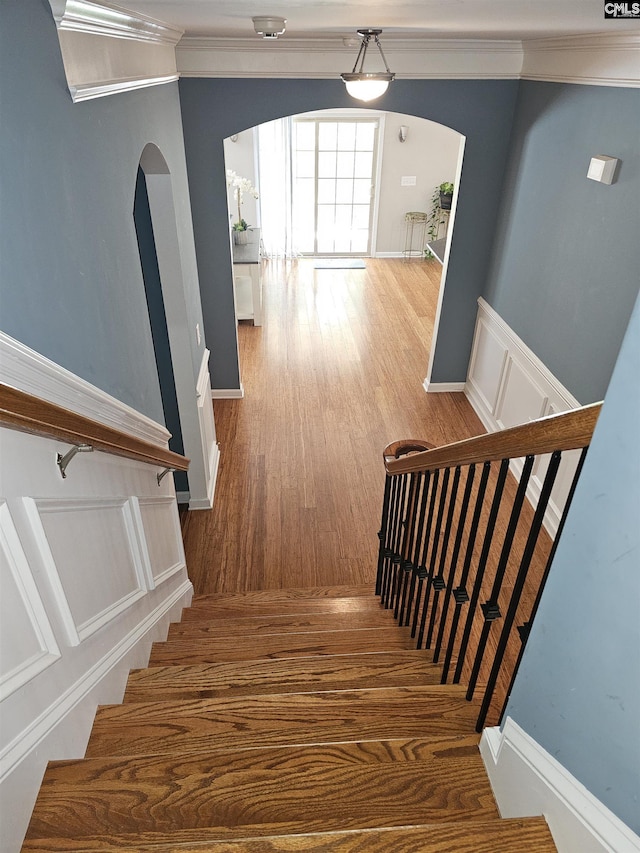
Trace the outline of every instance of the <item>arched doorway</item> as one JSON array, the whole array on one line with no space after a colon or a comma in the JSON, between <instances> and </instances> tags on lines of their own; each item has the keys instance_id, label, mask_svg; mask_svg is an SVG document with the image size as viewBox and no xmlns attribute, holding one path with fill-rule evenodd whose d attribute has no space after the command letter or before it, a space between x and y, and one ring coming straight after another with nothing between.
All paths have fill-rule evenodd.
<instances>
[{"instance_id":1,"label":"arched doorway","mask_svg":"<svg viewBox=\"0 0 640 853\"><path fill-rule=\"evenodd\" d=\"M156 145L149 143L142 152L137 178L136 204L134 213L142 264L167 427L173 433L176 449L181 442L184 454L191 460L187 482L175 479L179 495L193 509L206 509L212 506L219 452L216 442L208 367L208 354L206 350L201 364L194 364L190 339L190 322L187 310L181 252L170 172L166 160Z\"/></svg>"},{"instance_id":2,"label":"arched doorway","mask_svg":"<svg viewBox=\"0 0 640 853\"><path fill-rule=\"evenodd\" d=\"M326 144L322 151L305 144L297 146L295 128L297 123L304 127L314 124L332 129L343 127L352 132L358 121L375 121L377 140L369 156L367 180L359 183L371 184L371 231L358 254L365 257L402 257L406 246L405 216L408 211L424 211L430 216L435 213L433 199L441 183L450 181L456 186L452 209L446 216L447 224L436 233L444 247L436 256L443 267L434 323L433 341L425 369L425 389L430 384L436 340L446 281L466 139L464 135L446 125L410 114L362 108L316 110L278 119L252 128L242 129L224 141L225 166L250 179L260 189L261 199L256 204L250 196L244 201L250 221L260 223L260 207L265 199L265 189L277 199L276 207L282 207L286 194L295 192L296 176L300 171L296 158L309 163L301 182L335 184L350 184L350 174L340 172L340 158L356 161L358 154L337 143L335 153ZM275 138L274 150L290 160L286 164L268 163L266 183L260 141L266 128L265 138ZM322 254L323 250L315 251L296 239L280 238L276 245L292 247L292 256ZM302 217L293 205L287 215L278 216L276 211L268 210L266 216L269 225L280 219L298 228ZM353 247L339 246L326 250L341 255L354 254ZM322 174L322 157L328 165ZM230 206L230 215L234 216L235 210ZM348 225L341 228L343 233L349 229ZM316 215L316 249L318 220ZM287 175L292 177L287 188Z\"/></svg>"}]
</instances>

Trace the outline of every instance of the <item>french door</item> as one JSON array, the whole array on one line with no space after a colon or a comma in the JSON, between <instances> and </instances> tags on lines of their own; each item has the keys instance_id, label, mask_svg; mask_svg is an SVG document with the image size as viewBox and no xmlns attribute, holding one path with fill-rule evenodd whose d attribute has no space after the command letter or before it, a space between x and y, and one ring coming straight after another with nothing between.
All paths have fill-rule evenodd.
<instances>
[{"instance_id":1,"label":"french door","mask_svg":"<svg viewBox=\"0 0 640 853\"><path fill-rule=\"evenodd\" d=\"M365 255L370 254L375 168L379 121L375 118L361 119L312 119L300 118L293 121L292 168L293 188L292 197L294 242L299 253L313 255Z\"/></svg>"}]
</instances>

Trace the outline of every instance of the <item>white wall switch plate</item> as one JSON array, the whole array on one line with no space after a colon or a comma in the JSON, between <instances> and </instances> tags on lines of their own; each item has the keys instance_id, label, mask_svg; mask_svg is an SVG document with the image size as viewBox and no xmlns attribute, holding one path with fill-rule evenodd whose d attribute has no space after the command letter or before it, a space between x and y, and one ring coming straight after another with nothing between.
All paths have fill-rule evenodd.
<instances>
[{"instance_id":1,"label":"white wall switch plate","mask_svg":"<svg viewBox=\"0 0 640 853\"><path fill-rule=\"evenodd\" d=\"M401 176L401 186L416 186L416 176Z\"/></svg>"}]
</instances>

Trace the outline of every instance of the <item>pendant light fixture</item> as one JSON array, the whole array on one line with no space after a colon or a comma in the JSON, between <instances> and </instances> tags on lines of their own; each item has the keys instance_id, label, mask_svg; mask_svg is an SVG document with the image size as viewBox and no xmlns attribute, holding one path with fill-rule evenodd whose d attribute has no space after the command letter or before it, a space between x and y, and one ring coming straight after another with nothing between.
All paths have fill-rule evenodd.
<instances>
[{"instance_id":1,"label":"pendant light fixture","mask_svg":"<svg viewBox=\"0 0 640 853\"><path fill-rule=\"evenodd\" d=\"M352 72L342 73L341 78L346 83L347 92L353 97L364 102L376 99L386 92L389 84L395 76L389 69L378 36L382 33L381 29L362 28L356 31L362 39L354 67ZM387 72L364 72L363 67L369 43L372 38L378 48Z\"/></svg>"}]
</instances>

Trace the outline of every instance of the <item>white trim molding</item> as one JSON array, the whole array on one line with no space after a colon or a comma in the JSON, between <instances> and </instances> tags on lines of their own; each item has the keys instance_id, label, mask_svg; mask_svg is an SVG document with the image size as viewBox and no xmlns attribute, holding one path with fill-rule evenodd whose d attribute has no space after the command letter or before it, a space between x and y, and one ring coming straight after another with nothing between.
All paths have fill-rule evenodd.
<instances>
[{"instance_id":1,"label":"white trim molding","mask_svg":"<svg viewBox=\"0 0 640 853\"><path fill-rule=\"evenodd\" d=\"M245 394L243 385L241 384L239 388L235 389L211 389L211 397L213 400L218 399L243 399Z\"/></svg>"},{"instance_id":2,"label":"white trim molding","mask_svg":"<svg viewBox=\"0 0 640 853\"><path fill-rule=\"evenodd\" d=\"M640 87L639 57L640 35L620 32L525 40L449 39L385 37L385 54L398 79L525 79L584 84L629 87ZM314 39L294 38L278 41L277 45L265 45L256 39L201 37L183 37L176 48L177 66L181 77L205 77L327 79L336 77L336 65L343 56L345 69L350 64L351 52L338 37L322 36Z\"/></svg>"},{"instance_id":3,"label":"white trim molding","mask_svg":"<svg viewBox=\"0 0 640 853\"><path fill-rule=\"evenodd\" d=\"M555 38L536 39L523 42L524 57L521 79L591 85L626 87L640 87L640 34L618 32Z\"/></svg>"},{"instance_id":4,"label":"white trim molding","mask_svg":"<svg viewBox=\"0 0 640 853\"><path fill-rule=\"evenodd\" d=\"M426 378L423 383L423 388L428 393L448 393L465 392L465 382L445 382L439 383L429 382Z\"/></svg>"},{"instance_id":5,"label":"white trim molding","mask_svg":"<svg viewBox=\"0 0 640 853\"><path fill-rule=\"evenodd\" d=\"M510 818L543 815L546 819L559 853L640 853L640 838L590 792L565 768L511 718L507 717L503 730L496 727L484 730L480 744L480 750L502 818Z\"/></svg>"},{"instance_id":6,"label":"white trim molding","mask_svg":"<svg viewBox=\"0 0 640 853\"><path fill-rule=\"evenodd\" d=\"M176 65L175 46L183 34L182 30L148 17L108 3L100 3L89 0L49 0L57 28L68 87L74 103L171 82L179 79Z\"/></svg>"},{"instance_id":7,"label":"white trim molding","mask_svg":"<svg viewBox=\"0 0 640 853\"><path fill-rule=\"evenodd\" d=\"M89 33L102 36L124 38L128 39L174 45L180 40L185 31L152 18L109 3L86 0L49 0L56 24L59 29L76 32Z\"/></svg>"},{"instance_id":8,"label":"white trim molding","mask_svg":"<svg viewBox=\"0 0 640 853\"><path fill-rule=\"evenodd\" d=\"M157 636L165 635L169 621L178 617L180 613L173 613L176 607L181 609L190 605L194 589L190 581L184 580L169 596L163 600L98 660L47 709L0 752L0 782L4 781L15 768L22 761L48 736L60 725L64 723L71 711L88 696L115 667L122 665L128 655L135 651L137 646L152 632ZM123 673L125 680L129 667L123 666ZM90 727L93 714L88 722ZM145 655L148 660L148 649Z\"/></svg>"},{"instance_id":9,"label":"white trim molding","mask_svg":"<svg viewBox=\"0 0 640 853\"><path fill-rule=\"evenodd\" d=\"M341 61L345 70L353 64L353 49L345 46L340 36L312 38L288 38L266 47L260 40L240 38L184 37L175 49L180 77L209 77L334 79L339 75ZM385 57L399 79L519 79L523 57L521 41L470 39L405 39L386 36L384 41Z\"/></svg>"},{"instance_id":10,"label":"white trim molding","mask_svg":"<svg viewBox=\"0 0 640 853\"><path fill-rule=\"evenodd\" d=\"M166 428L23 344L0 330L0 382L63 407L110 427L118 429L160 447L166 448L170 434Z\"/></svg>"},{"instance_id":11,"label":"white trim molding","mask_svg":"<svg viewBox=\"0 0 640 853\"><path fill-rule=\"evenodd\" d=\"M130 78L123 80L91 84L68 85L73 102L77 103L123 92L135 90L177 81L180 76L176 73L163 77L152 77Z\"/></svg>"}]
</instances>

